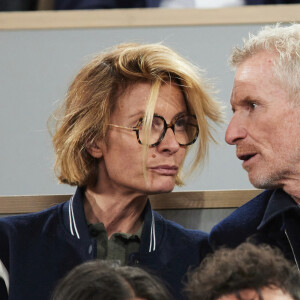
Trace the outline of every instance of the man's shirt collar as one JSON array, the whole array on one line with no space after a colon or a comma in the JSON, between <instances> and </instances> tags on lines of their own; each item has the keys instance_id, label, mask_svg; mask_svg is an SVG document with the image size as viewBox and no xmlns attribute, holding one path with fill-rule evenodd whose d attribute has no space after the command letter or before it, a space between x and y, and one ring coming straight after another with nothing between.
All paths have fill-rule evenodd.
<instances>
[{"instance_id":1,"label":"man's shirt collar","mask_svg":"<svg viewBox=\"0 0 300 300\"><path fill-rule=\"evenodd\" d=\"M265 212L264 216L261 222L257 228L259 230L261 229L268 223L276 217L280 215L288 210L292 209L296 209L300 210L298 204L285 192L281 189L275 189L271 196L266 209Z\"/></svg>"}]
</instances>

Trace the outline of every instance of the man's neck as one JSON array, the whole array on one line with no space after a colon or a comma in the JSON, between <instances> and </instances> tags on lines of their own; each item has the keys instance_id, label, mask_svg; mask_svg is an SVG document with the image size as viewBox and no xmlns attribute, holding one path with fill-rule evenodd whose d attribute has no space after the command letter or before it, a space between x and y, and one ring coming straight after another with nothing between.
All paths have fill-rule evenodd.
<instances>
[{"instance_id":1,"label":"man's neck","mask_svg":"<svg viewBox=\"0 0 300 300\"><path fill-rule=\"evenodd\" d=\"M291 182L293 183L285 183L282 188L286 193L290 195L297 204L300 205L300 182L296 181Z\"/></svg>"}]
</instances>

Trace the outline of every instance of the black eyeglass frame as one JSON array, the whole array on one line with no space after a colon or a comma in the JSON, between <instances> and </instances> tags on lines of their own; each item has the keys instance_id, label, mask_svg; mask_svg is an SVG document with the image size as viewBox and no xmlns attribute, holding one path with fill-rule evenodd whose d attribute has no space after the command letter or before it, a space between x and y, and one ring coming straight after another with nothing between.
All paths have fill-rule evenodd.
<instances>
[{"instance_id":1,"label":"black eyeglass frame","mask_svg":"<svg viewBox=\"0 0 300 300\"><path fill-rule=\"evenodd\" d=\"M155 147L159 145L165 136L166 132L168 128L171 128L175 136L175 125L178 120L184 117L191 117L195 119L196 121L196 116L194 115L180 115L176 117L168 124L164 118L164 117L161 116L156 114L153 116L156 117L160 118L163 122L164 126L164 130L163 130L161 135L156 143L151 144L147 147ZM129 127L121 126L113 124L109 124L107 125L113 126L119 128L129 129L136 132L136 136L139 143L139 144L143 145L143 144L140 139L139 135L139 131L141 127L144 118L140 118L136 126L134 127ZM199 133L199 129L198 125L194 124L188 124L196 128L196 134L194 139L190 142L186 144L182 144L177 141L178 143L181 147L185 147L193 144L197 140Z\"/></svg>"}]
</instances>

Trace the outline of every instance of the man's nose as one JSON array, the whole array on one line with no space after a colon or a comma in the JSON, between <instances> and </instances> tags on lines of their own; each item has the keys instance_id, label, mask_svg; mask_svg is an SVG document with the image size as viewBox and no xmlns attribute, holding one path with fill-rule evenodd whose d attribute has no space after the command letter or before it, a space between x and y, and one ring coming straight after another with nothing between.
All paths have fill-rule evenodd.
<instances>
[{"instance_id":1,"label":"man's nose","mask_svg":"<svg viewBox=\"0 0 300 300\"><path fill-rule=\"evenodd\" d=\"M247 136L247 132L246 127L244 123L237 115L234 115L231 120L227 128L225 136L225 140L228 144L233 145L235 145L238 141L243 139Z\"/></svg>"}]
</instances>

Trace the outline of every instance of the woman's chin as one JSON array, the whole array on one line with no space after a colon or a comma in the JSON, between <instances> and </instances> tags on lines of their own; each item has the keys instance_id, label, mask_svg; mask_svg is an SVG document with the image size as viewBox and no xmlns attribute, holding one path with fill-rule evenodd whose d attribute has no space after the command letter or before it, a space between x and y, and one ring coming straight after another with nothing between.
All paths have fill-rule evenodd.
<instances>
[{"instance_id":1,"label":"woman's chin","mask_svg":"<svg viewBox=\"0 0 300 300\"><path fill-rule=\"evenodd\" d=\"M175 182L171 182L173 183L160 183L160 184L156 186L152 185L149 189L149 194L156 194L167 193L172 192L175 186Z\"/></svg>"}]
</instances>

